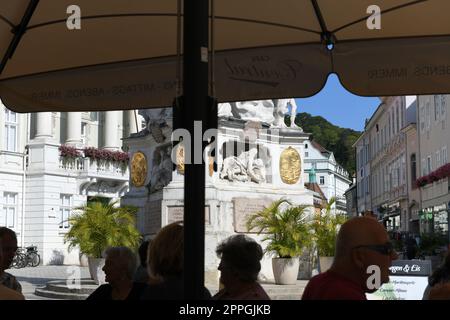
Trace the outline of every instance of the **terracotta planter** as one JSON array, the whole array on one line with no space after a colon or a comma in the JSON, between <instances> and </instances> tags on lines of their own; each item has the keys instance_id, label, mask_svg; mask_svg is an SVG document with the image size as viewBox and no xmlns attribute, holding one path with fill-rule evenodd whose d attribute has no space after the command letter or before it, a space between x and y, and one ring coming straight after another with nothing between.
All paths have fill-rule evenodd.
<instances>
[{"instance_id":1,"label":"terracotta planter","mask_svg":"<svg viewBox=\"0 0 450 320\"><path fill-rule=\"evenodd\" d=\"M290 285L295 284L297 279L299 267L299 258L273 258L272 261L273 272L276 284L286 285Z\"/></svg>"},{"instance_id":2,"label":"terracotta planter","mask_svg":"<svg viewBox=\"0 0 450 320\"><path fill-rule=\"evenodd\" d=\"M319 257L320 265L320 269L321 273L326 272L331 266L334 260L334 257L325 257L321 256Z\"/></svg>"},{"instance_id":3,"label":"terracotta planter","mask_svg":"<svg viewBox=\"0 0 450 320\"><path fill-rule=\"evenodd\" d=\"M102 269L105 263L105 259L103 258L93 258L89 257L88 259L89 269L91 277L95 282L97 284L101 285L105 283L105 274L103 270Z\"/></svg>"}]
</instances>

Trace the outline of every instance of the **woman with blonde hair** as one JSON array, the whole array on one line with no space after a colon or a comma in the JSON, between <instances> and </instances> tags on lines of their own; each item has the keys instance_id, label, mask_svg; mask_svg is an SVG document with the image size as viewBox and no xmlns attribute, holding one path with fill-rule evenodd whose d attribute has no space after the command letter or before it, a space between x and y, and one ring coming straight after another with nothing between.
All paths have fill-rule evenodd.
<instances>
[{"instance_id":1,"label":"woman with blonde hair","mask_svg":"<svg viewBox=\"0 0 450 320\"><path fill-rule=\"evenodd\" d=\"M181 222L176 222L166 226L160 230L149 246L147 266L150 280L149 285L142 296L142 300L177 300L184 299L184 280L183 276L184 262L184 229ZM208 290L205 288L204 298L208 300L211 296Z\"/></svg>"}]
</instances>

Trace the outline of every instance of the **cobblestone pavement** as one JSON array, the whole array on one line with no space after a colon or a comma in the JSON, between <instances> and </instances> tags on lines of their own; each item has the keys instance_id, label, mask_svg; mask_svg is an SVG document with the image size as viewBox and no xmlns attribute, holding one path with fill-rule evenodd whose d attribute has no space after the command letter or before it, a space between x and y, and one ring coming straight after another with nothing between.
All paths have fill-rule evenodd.
<instances>
[{"instance_id":1,"label":"cobblestone pavement","mask_svg":"<svg viewBox=\"0 0 450 320\"><path fill-rule=\"evenodd\" d=\"M27 300L51 300L53 299L37 296L34 293L36 288L45 286L48 281L55 280L67 280L71 276L74 267L80 269L81 279L90 279L88 267L70 266L39 266L37 267L31 267L19 269L10 269L5 271L15 276L22 286L22 290L24 295Z\"/></svg>"}]
</instances>

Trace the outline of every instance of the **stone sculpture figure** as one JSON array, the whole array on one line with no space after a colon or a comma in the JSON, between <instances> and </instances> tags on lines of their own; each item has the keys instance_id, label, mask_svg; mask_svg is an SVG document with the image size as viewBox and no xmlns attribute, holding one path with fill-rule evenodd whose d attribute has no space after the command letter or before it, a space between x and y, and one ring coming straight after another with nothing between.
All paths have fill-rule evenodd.
<instances>
[{"instance_id":1,"label":"stone sculpture figure","mask_svg":"<svg viewBox=\"0 0 450 320\"><path fill-rule=\"evenodd\" d=\"M230 181L235 181L246 182L251 181L257 183L261 183L265 181L265 177L266 173L264 164L262 159L256 158L257 152L257 148L253 148L248 151L243 153L237 157L235 156L231 156L224 159L223 166L219 176L222 179L227 179Z\"/></svg>"},{"instance_id":2,"label":"stone sculpture figure","mask_svg":"<svg viewBox=\"0 0 450 320\"><path fill-rule=\"evenodd\" d=\"M273 125L275 127L280 127L284 128L288 127L284 121L285 115L289 113L289 105L291 106L290 119L290 128L300 128L295 123L295 118L297 114L297 106L294 98L289 99L276 99L275 102L274 120Z\"/></svg>"},{"instance_id":3,"label":"stone sculpture figure","mask_svg":"<svg viewBox=\"0 0 450 320\"><path fill-rule=\"evenodd\" d=\"M146 122L146 127L148 132L152 134L155 139L155 141L159 143L163 142L166 138L162 132L162 128L168 126L167 122L168 118L172 117L172 108L156 108L154 109L143 109L139 110L139 114L143 116Z\"/></svg>"},{"instance_id":4,"label":"stone sculpture figure","mask_svg":"<svg viewBox=\"0 0 450 320\"><path fill-rule=\"evenodd\" d=\"M160 190L169 184L172 179L172 170L171 147L161 148L157 151L155 151L155 156L153 165L151 173L151 179L149 185L148 185L150 193L153 193ZM160 155L156 156L156 154L158 151Z\"/></svg>"},{"instance_id":5,"label":"stone sculpture figure","mask_svg":"<svg viewBox=\"0 0 450 320\"><path fill-rule=\"evenodd\" d=\"M291 106L290 119L290 128L300 128L295 123L295 117L297 113L297 106L294 98L289 99L278 99L268 100L248 101L229 103L223 103L219 104L219 108L218 117L226 117L239 119L247 121L262 122L266 123L273 127L280 127L284 128L288 127L284 122L285 115L289 113L289 105Z\"/></svg>"}]
</instances>

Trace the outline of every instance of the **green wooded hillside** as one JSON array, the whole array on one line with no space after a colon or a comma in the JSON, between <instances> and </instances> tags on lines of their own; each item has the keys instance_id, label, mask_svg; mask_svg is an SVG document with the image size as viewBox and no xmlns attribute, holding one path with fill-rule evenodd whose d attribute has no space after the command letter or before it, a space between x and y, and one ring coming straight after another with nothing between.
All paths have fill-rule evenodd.
<instances>
[{"instance_id":1,"label":"green wooded hillside","mask_svg":"<svg viewBox=\"0 0 450 320\"><path fill-rule=\"evenodd\" d=\"M333 152L338 163L344 167L350 174L351 177L355 172L356 165L354 149L352 147L353 143L357 140L361 133L352 129L339 127L334 125L322 117L320 116L313 116L308 113L298 113L295 120L296 124L303 128L304 132L313 134L311 138L328 150ZM289 116L287 116L286 122L289 123Z\"/></svg>"}]
</instances>

